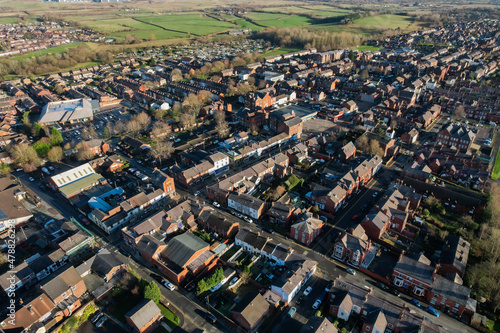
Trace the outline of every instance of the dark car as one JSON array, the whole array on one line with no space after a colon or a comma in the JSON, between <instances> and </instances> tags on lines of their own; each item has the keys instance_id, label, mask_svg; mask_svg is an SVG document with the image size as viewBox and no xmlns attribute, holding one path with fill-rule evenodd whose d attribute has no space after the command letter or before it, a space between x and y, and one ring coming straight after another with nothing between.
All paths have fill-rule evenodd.
<instances>
[{"instance_id":1,"label":"dark car","mask_svg":"<svg viewBox=\"0 0 500 333\"><path fill-rule=\"evenodd\" d=\"M94 324L98 321L103 314L101 311L98 311L93 317L91 320L91 323Z\"/></svg>"},{"instance_id":2,"label":"dark car","mask_svg":"<svg viewBox=\"0 0 500 333\"><path fill-rule=\"evenodd\" d=\"M392 294L398 297L400 297L400 293L397 289L393 288L392 287L391 292Z\"/></svg>"},{"instance_id":3,"label":"dark car","mask_svg":"<svg viewBox=\"0 0 500 333\"><path fill-rule=\"evenodd\" d=\"M377 286L384 291L387 291L387 286L381 282L379 282L381 281L377 282Z\"/></svg>"},{"instance_id":4,"label":"dark car","mask_svg":"<svg viewBox=\"0 0 500 333\"><path fill-rule=\"evenodd\" d=\"M210 313L207 312L203 314L204 319L205 319L209 322L213 324L216 323L217 320L215 316Z\"/></svg>"},{"instance_id":5,"label":"dark car","mask_svg":"<svg viewBox=\"0 0 500 333\"><path fill-rule=\"evenodd\" d=\"M152 273L151 276L154 279L160 283L163 283L164 279L160 276L156 274Z\"/></svg>"},{"instance_id":6,"label":"dark car","mask_svg":"<svg viewBox=\"0 0 500 333\"><path fill-rule=\"evenodd\" d=\"M368 205L369 204L363 204L362 208L361 206L361 211L365 211L367 209Z\"/></svg>"},{"instance_id":7,"label":"dark car","mask_svg":"<svg viewBox=\"0 0 500 333\"><path fill-rule=\"evenodd\" d=\"M297 301L296 303L297 305L301 304L303 300L303 296L300 296Z\"/></svg>"}]
</instances>

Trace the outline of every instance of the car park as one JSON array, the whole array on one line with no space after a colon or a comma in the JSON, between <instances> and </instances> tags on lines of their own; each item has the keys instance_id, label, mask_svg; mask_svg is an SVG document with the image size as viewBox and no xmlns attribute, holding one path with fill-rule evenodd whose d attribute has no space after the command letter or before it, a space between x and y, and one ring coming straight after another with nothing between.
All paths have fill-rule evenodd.
<instances>
[{"instance_id":1,"label":"car park","mask_svg":"<svg viewBox=\"0 0 500 333\"><path fill-rule=\"evenodd\" d=\"M307 287L305 291L303 293L304 296L308 296L311 292L313 288L310 286L308 287Z\"/></svg>"}]
</instances>

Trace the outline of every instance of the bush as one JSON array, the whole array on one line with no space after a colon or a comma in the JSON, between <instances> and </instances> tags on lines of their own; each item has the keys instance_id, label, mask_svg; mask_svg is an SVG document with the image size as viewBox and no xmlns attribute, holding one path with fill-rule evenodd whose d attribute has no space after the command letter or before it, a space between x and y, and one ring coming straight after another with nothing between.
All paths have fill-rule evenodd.
<instances>
[{"instance_id":1,"label":"bush","mask_svg":"<svg viewBox=\"0 0 500 333\"><path fill-rule=\"evenodd\" d=\"M79 318L79 323L81 324L86 321L87 321L90 316L95 313L97 309L91 304L89 304L85 309L82 314Z\"/></svg>"},{"instance_id":2,"label":"bush","mask_svg":"<svg viewBox=\"0 0 500 333\"><path fill-rule=\"evenodd\" d=\"M200 294L208 290L212 287L217 285L219 283L224 279L223 273L223 269L219 266L212 275L199 281L197 287L197 293Z\"/></svg>"},{"instance_id":3,"label":"bush","mask_svg":"<svg viewBox=\"0 0 500 333\"><path fill-rule=\"evenodd\" d=\"M63 326L62 325L61 332L64 333L71 332L75 330L78 326L79 322L77 318L73 316L74 317L69 318Z\"/></svg>"},{"instance_id":4,"label":"bush","mask_svg":"<svg viewBox=\"0 0 500 333\"><path fill-rule=\"evenodd\" d=\"M144 289L144 298L153 300L156 304L158 304L161 298L161 292L157 284L153 281L151 281Z\"/></svg>"}]
</instances>

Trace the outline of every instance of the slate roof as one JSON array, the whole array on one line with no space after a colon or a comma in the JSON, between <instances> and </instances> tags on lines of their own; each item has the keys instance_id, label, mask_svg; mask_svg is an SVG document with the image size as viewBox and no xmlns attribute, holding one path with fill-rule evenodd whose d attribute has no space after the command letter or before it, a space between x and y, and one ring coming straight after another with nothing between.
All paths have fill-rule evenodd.
<instances>
[{"instance_id":1,"label":"slate roof","mask_svg":"<svg viewBox=\"0 0 500 333\"><path fill-rule=\"evenodd\" d=\"M256 292L250 292L241 299L232 310L231 312L240 313L250 325L252 328L258 321L266 312L269 308L269 304L266 300L260 293Z\"/></svg>"},{"instance_id":2,"label":"slate roof","mask_svg":"<svg viewBox=\"0 0 500 333\"><path fill-rule=\"evenodd\" d=\"M140 329L144 327L156 316L161 312L159 308L153 300L148 299L144 299L138 304L128 312L124 316L130 318L136 327Z\"/></svg>"},{"instance_id":3,"label":"slate roof","mask_svg":"<svg viewBox=\"0 0 500 333\"><path fill-rule=\"evenodd\" d=\"M445 245L444 245L440 260L440 264L447 264L455 266L463 275L465 272L469 254L470 247L470 243L465 240L460 236L455 235L451 235L447 237Z\"/></svg>"},{"instance_id":4,"label":"slate roof","mask_svg":"<svg viewBox=\"0 0 500 333\"><path fill-rule=\"evenodd\" d=\"M365 319L364 324L369 325L376 328L381 332L384 332L387 326L387 321L384 314L381 310L377 310L368 314Z\"/></svg>"},{"instance_id":5,"label":"slate roof","mask_svg":"<svg viewBox=\"0 0 500 333\"><path fill-rule=\"evenodd\" d=\"M187 232L173 238L168 242L167 247L163 254L167 258L174 263L180 267L185 267L191 260L195 253L203 249L208 248L209 245L199 238L189 232Z\"/></svg>"},{"instance_id":6,"label":"slate roof","mask_svg":"<svg viewBox=\"0 0 500 333\"><path fill-rule=\"evenodd\" d=\"M418 280L431 284L432 282L432 278L435 268L429 265L422 263L403 255L396 265L394 270Z\"/></svg>"},{"instance_id":7,"label":"slate roof","mask_svg":"<svg viewBox=\"0 0 500 333\"><path fill-rule=\"evenodd\" d=\"M459 304L466 306L469 299L471 290L464 286L453 282L439 275L435 275L434 280L431 286L431 291L435 293L436 295L440 295L447 299Z\"/></svg>"},{"instance_id":8,"label":"slate roof","mask_svg":"<svg viewBox=\"0 0 500 333\"><path fill-rule=\"evenodd\" d=\"M325 317L311 317L307 322L307 323L302 326L299 332L300 333L338 333L338 329Z\"/></svg>"},{"instance_id":9,"label":"slate roof","mask_svg":"<svg viewBox=\"0 0 500 333\"><path fill-rule=\"evenodd\" d=\"M51 299L55 299L82 280L81 276L73 266L69 265L54 273L49 276L44 284L41 284L41 288Z\"/></svg>"}]
</instances>

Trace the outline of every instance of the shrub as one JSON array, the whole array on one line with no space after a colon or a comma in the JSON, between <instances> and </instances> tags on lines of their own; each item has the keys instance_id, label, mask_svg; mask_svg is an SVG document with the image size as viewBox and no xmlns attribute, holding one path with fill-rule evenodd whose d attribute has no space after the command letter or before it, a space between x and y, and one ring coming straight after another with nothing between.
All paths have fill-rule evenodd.
<instances>
[{"instance_id":1,"label":"shrub","mask_svg":"<svg viewBox=\"0 0 500 333\"><path fill-rule=\"evenodd\" d=\"M81 324L86 321L87 321L90 316L94 313L96 312L96 308L91 304L89 304L85 309L82 314L79 318L79 323Z\"/></svg>"}]
</instances>

